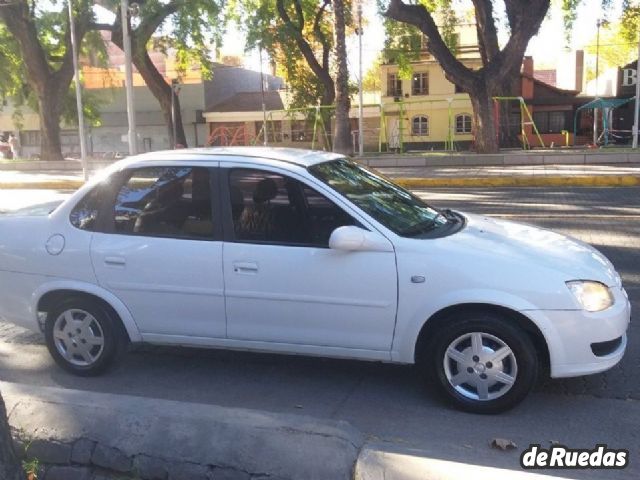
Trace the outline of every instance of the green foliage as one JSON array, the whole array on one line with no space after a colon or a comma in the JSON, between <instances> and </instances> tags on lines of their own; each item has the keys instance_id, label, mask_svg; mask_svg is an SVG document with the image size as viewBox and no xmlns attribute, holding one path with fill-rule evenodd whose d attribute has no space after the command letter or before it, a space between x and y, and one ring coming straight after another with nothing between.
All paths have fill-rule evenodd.
<instances>
[{"instance_id":1,"label":"green foliage","mask_svg":"<svg viewBox=\"0 0 640 480\"><path fill-rule=\"evenodd\" d=\"M637 30L629 33L628 26L623 23L615 23L601 27L600 38L600 45L598 53L599 61L599 71L601 73L610 68L625 65L637 58L637 45L638 35ZM585 52L595 57L597 49L596 44L597 41L595 33L585 49ZM595 78L595 65L588 65L586 72L586 80L589 81ZM630 33L634 36L629 38Z\"/></svg>"},{"instance_id":2,"label":"green foliage","mask_svg":"<svg viewBox=\"0 0 640 480\"><path fill-rule=\"evenodd\" d=\"M37 112L39 108L37 99L28 82L24 64L16 43L4 24L0 23L0 95L10 101L14 108L12 120L16 129L21 130L25 107ZM68 5L63 2L34 2L31 11L34 16L38 33L38 38L52 71L56 70L66 53L65 37L68 29ZM105 66L107 62L106 46L98 31L89 31L84 36L80 48L80 54L89 59L91 64ZM83 91L83 108L89 125L99 125L99 107L101 103L95 94ZM68 124L77 124L77 117L75 93L75 87L72 82L64 99L62 107L62 117ZM92 2L86 0L74 1L74 16L93 20Z\"/></svg>"},{"instance_id":3,"label":"green foliage","mask_svg":"<svg viewBox=\"0 0 640 480\"><path fill-rule=\"evenodd\" d=\"M323 94L324 86L311 69L301 52L295 37L296 32L282 20L278 13L275 0L240 0L235 5L235 19L246 33L247 50L262 48L281 69L278 73L285 77L292 92L292 107L304 107L318 104ZM314 52L318 63L322 64L322 50L333 51L333 25L330 4L325 6L317 0L298 0L303 21L302 32L304 38ZM300 18L293 1L285 0L284 5L287 12L294 23L298 22ZM353 29L353 20L351 10L351 2L345 2L345 20L348 29Z\"/></svg>"},{"instance_id":4,"label":"green foliage","mask_svg":"<svg viewBox=\"0 0 640 480\"><path fill-rule=\"evenodd\" d=\"M373 63L365 74L362 82L364 91L372 92L376 92L381 90L381 77L380 79L381 71L381 65L383 60L383 56L379 55Z\"/></svg>"},{"instance_id":5,"label":"green foliage","mask_svg":"<svg viewBox=\"0 0 640 480\"><path fill-rule=\"evenodd\" d=\"M417 28L408 24L394 21L384 17L384 25L386 34L383 55L386 63L397 64L399 76L403 79L410 79L413 72L412 62L419 60L424 47L422 32ZM418 0L434 17L438 26L439 32L445 44L455 55L458 45L458 39L455 29L460 20L454 8L453 0ZM381 12L385 10L387 6L385 0L378 0L378 7Z\"/></svg>"}]
</instances>

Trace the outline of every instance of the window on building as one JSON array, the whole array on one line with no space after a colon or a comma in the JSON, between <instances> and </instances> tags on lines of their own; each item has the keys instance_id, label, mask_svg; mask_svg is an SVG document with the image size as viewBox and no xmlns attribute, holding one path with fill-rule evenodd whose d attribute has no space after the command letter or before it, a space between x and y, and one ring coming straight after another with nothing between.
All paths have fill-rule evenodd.
<instances>
[{"instance_id":1,"label":"window on building","mask_svg":"<svg viewBox=\"0 0 640 480\"><path fill-rule=\"evenodd\" d=\"M313 126L312 122L305 120L293 120L291 123L291 142L311 142L313 138Z\"/></svg>"},{"instance_id":2,"label":"window on building","mask_svg":"<svg viewBox=\"0 0 640 480\"><path fill-rule=\"evenodd\" d=\"M282 123L280 120L272 121L267 120L267 132L268 142L270 143L283 142L282 133ZM260 140L264 139L264 133L262 130L264 121L255 121L255 127L256 137Z\"/></svg>"},{"instance_id":3,"label":"window on building","mask_svg":"<svg viewBox=\"0 0 640 480\"><path fill-rule=\"evenodd\" d=\"M205 239L212 237L214 228L212 216L211 189L209 169L202 167L188 167L154 167L135 169L117 194L113 215L113 225L116 233L132 235L162 236L178 238Z\"/></svg>"},{"instance_id":4,"label":"window on building","mask_svg":"<svg viewBox=\"0 0 640 480\"><path fill-rule=\"evenodd\" d=\"M468 134L472 133L472 119L471 115L465 113L463 114L456 115L455 120L455 130L456 134Z\"/></svg>"},{"instance_id":5,"label":"window on building","mask_svg":"<svg viewBox=\"0 0 640 480\"><path fill-rule=\"evenodd\" d=\"M565 111L534 111L533 118L536 126L540 133L561 133L562 130L567 130L567 115Z\"/></svg>"},{"instance_id":6,"label":"window on building","mask_svg":"<svg viewBox=\"0 0 640 480\"><path fill-rule=\"evenodd\" d=\"M394 73L390 73L392 74L388 74L387 81L387 96L402 96L402 81L400 77Z\"/></svg>"},{"instance_id":7,"label":"window on building","mask_svg":"<svg viewBox=\"0 0 640 480\"><path fill-rule=\"evenodd\" d=\"M425 136L429 135L429 122L428 117L424 116L417 116L412 119L412 135L419 136Z\"/></svg>"},{"instance_id":8,"label":"window on building","mask_svg":"<svg viewBox=\"0 0 640 480\"><path fill-rule=\"evenodd\" d=\"M21 146L40 146L40 131L22 131L20 135Z\"/></svg>"},{"instance_id":9,"label":"window on building","mask_svg":"<svg viewBox=\"0 0 640 480\"><path fill-rule=\"evenodd\" d=\"M429 77L427 72L418 72L413 74L412 83L412 95L429 95L429 88L428 81Z\"/></svg>"}]
</instances>

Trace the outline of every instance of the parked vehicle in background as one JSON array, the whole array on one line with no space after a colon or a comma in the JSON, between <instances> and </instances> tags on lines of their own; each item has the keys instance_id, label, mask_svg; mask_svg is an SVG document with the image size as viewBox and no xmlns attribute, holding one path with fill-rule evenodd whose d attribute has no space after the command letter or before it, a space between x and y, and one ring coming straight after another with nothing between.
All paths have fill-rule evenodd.
<instances>
[{"instance_id":1,"label":"parked vehicle in background","mask_svg":"<svg viewBox=\"0 0 640 480\"><path fill-rule=\"evenodd\" d=\"M586 244L548 230L449 210L438 210L373 171L339 155L289 149L247 148L212 148L149 153L119 161L48 214L33 208L0 217L0 316L29 328L44 331L51 356L65 369L81 376L102 373L129 342L256 350L414 364L458 407L483 414L512 408L528 394L539 376L568 377L600 372L617 364L624 354L631 307L618 274L605 256Z\"/></svg>"}]
</instances>

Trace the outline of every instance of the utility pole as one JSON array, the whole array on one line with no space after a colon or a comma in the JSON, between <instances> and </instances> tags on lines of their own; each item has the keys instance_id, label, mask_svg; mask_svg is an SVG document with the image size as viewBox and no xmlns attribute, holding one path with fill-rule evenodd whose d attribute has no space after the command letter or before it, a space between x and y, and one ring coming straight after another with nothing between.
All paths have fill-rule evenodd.
<instances>
[{"instance_id":1,"label":"utility pole","mask_svg":"<svg viewBox=\"0 0 640 480\"><path fill-rule=\"evenodd\" d=\"M640 73L640 38L639 36L638 45L638 57L636 65L636 74L635 78L636 82L635 94L634 109L633 139L632 143L632 147L637 150L638 146L638 140L639 120L640 98L640 79L637 77Z\"/></svg>"},{"instance_id":2,"label":"utility pole","mask_svg":"<svg viewBox=\"0 0 640 480\"><path fill-rule=\"evenodd\" d=\"M267 116L266 109L264 81L263 66L262 47L261 45L259 49L260 69L261 95L262 102L263 120L263 144L265 147L268 146L268 135Z\"/></svg>"},{"instance_id":3,"label":"utility pole","mask_svg":"<svg viewBox=\"0 0 640 480\"><path fill-rule=\"evenodd\" d=\"M357 9L358 19L358 28L359 50L359 78L358 82L359 90L359 100L358 123L358 134L359 154L362 158L364 151L363 112L363 58L362 39L363 35L362 24L362 0L359 0Z\"/></svg>"},{"instance_id":4,"label":"utility pole","mask_svg":"<svg viewBox=\"0 0 640 480\"><path fill-rule=\"evenodd\" d=\"M88 180L88 168L86 146L86 139L85 134L81 84L78 62L78 50L72 0L68 0L69 23L71 44L72 48L73 62L75 82L77 114L78 118L78 132L80 147L82 168L84 180Z\"/></svg>"},{"instance_id":5,"label":"utility pole","mask_svg":"<svg viewBox=\"0 0 640 480\"><path fill-rule=\"evenodd\" d=\"M136 124L134 100L132 61L132 53L131 48L129 8L128 0L121 0L121 11L123 39L123 43L125 58L125 80L128 126L129 155L135 155L137 151L137 145Z\"/></svg>"},{"instance_id":6,"label":"utility pole","mask_svg":"<svg viewBox=\"0 0 640 480\"><path fill-rule=\"evenodd\" d=\"M598 91L599 64L599 52L600 32L600 28L608 22L602 19L597 19L597 31L596 54L595 77L595 98L599 98ZM598 133L598 127L597 122L598 114L598 109L594 107L593 114L594 117L593 122L593 146L597 145Z\"/></svg>"},{"instance_id":7,"label":"utility pole","mask_svg":"<svg viewBox=\"0 0 640 480\"><path fill-rule=\"evenodd\" d=\"M171 79L171 112L172 130L173 142L172 149L177 149L177 136L176 113L176 98L179 92L180 88L180 84L178 79Z\"/></svg>"}]
</instances>

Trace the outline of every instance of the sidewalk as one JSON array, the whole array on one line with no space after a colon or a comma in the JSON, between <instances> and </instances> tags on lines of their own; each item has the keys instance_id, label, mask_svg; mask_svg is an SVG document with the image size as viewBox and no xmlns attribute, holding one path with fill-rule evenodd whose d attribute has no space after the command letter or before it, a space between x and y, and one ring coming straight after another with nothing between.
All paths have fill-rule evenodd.
<instances>
[{"instance_id":1,"label":"sidewalk","mask_svg":"<svg viewBox=\"0 0 640 480\"><path fill-rule=\"evenodd\" d=\"M454 167L450 166L414 167L377 167L378 171L394 179L398 183L409 188L462 187L570 186L640 186L640 164L598 165L562 165L492 166L468 166ZM11 170L0 171L0 189L36 189L73 190L78 188L84 183L80 171L55 170L41 173Z\"/></svg>"}]
</instances>

